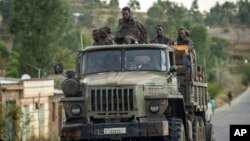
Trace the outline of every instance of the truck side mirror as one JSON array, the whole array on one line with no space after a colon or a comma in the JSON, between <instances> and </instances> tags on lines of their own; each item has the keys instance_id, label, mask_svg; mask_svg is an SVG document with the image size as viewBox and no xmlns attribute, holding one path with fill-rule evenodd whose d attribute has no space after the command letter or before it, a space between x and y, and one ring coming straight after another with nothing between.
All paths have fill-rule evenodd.
<instances>
[{"instance_id":1,"label":"truck side mirror","mask_svg":"<svg viewBox=\"0 0 250 141\"><path fill-rule=\"evenodd\" d=\"M55 65L54 68L54 72L55 74L59 74L63 73L63 67L62 63L59 63Z\"/></svg>"},{"instance_id":2,"label":"truck side mirror","mask_svg":"<svg viewBox=\"0 0 250 141\"><path fill-rule=\"evenodd\" d=\"M170 73L174 73L177 72L177 67L175 66L171 66L170 69Z\"/></svg>"}]
</instances>

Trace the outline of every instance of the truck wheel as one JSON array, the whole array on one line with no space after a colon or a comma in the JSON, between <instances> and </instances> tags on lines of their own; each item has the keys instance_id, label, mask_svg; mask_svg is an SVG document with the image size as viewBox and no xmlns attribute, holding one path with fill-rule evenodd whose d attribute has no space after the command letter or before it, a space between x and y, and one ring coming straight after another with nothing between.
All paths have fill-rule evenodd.
<instances>
[{"instance_id":1,"label":"truck wheel","mask_svg":"<svg viewBox=\"0 0 250 141\"><path fill-rule=\"evenodd\" d=\"M199 141L199 133L200 135L199 131L200 127L198 120L195 118L192 123L192 127L193 133L192 131L193 135L193 141Z\"/></svg>"},{"instance_id":2,"label":"truck wheel","mask_svg":"<svg viewBox=\"0 0 250 141\"><path fill-rule=\"evenodd\" d=\"M206 141L215 141L214 131L213 126L211 123L207 123L205 130L206 128Z\"/></svg>"},{"instance_id":3,"label":"truck wheel","mask_svg":"<svg viewBox=\"0 0 250 141\"><path fill-rule=\"evenodd\" d=\"M175 118L171 118L169 121L169 130L170 136L169 134L170 141L185 141L185 133L184 126L182 120L183 119Z\"/></svg>"},{"instance_id":4,"label":"truck wheel","mask_svg":"<svg viewBox=\"0 0 250 141\"><path fill-rule=\"evenodd\" d=\"M200 127L200 139L201 141L205 141L205 127L204 122L202 118L203 117L197 117Z\"/></svg>"}]
</instances>

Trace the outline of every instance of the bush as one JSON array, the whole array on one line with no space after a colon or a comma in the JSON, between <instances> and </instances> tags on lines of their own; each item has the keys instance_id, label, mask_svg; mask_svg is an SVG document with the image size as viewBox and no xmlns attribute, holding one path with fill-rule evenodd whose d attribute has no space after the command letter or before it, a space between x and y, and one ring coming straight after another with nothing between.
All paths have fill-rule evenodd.
<instances>
[{"instance_id":1,"label":"bush","mask_svg":"<svg viewBox=\"0 0 250 141\"><path fill-rule=\"evenodd\" d=\"M208 91L211 97L216 97L218 93L222 90L222 88L221 84L214 82L212 83L208 83Z\"/></svg>"},{"instance_id":2,"label":"bush","mask_svg":"<svg viewBox=\"0 0 250 141\"><path fill-rule=\"evenodd\" d=\"M244 65L238 66L230 69L230 72L234 74L241 74L242 76L242 84L246 86L250 83L250 64L246 64Z\"/></svg>"},{"instance_id":3,"label":"bush","mask_svg":"<svg viewBox=\"0 0 250 141\"><path fill-rule=\"evenodd\" d=\"M245 65L240 68L240 72L243 74L243 78L242 82L246 87L250 82L250 65Z\"/></svg>"},{"instance_id":4,"label":"bush","mask_svg":"<svg viewBox=\"0 0 250 141\"><path fill-rule=\"evenodd\" d=\"M9 56L9 52L8 51L4 45L4 43L3 45L0 41L0 57L5 58L7 58Z\"/></svg>"}]
</instances>

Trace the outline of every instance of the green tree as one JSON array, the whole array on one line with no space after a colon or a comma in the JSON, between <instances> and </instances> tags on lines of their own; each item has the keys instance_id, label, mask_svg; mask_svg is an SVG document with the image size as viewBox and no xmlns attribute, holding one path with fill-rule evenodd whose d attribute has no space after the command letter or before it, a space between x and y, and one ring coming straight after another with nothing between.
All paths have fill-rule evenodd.
<instances>
[{"instance_id":1,"label":"green tree","mask_svg":"<svg viewBox=\"0 0 250 141\"><path fill-rule=\"evenodd\" d=\"M110 0L110 4L109 2L110 7L115 8L119 8L119 1L117 0Z\"/></svg>"},{"instance_id":2,"label":"green tree","mask_svg":"<svg viewBox=\"0 0 250 141\"><path fill-rule=\"evenodd\" d=\"M0 42L0 70L4 70L5 69L5 65L7 60L9 56L9 53L5 46Z\"/></svg>"},{"instance_id":3,"label":"green tree","mask_svg":"<svg viewBox=\"0 0 250 141\"><path fill-rule=\"evenodd\" d=\"M204 57L209 56L208 41L208 35L207 30L205 26L206 25L200 24L194 24L193 26L192 24L190 31L192 40L193 40L197 54L198 58L198 60L204 60Z\"/></svg>"},{"instance_id":4,"label":"green tree","mask_svg":"<svg viewBox=\"0 0 250 141\"><path fill-rule=\"evenodd\" d=\"M1 0L0 3L0 13L3 18L2 24L3 23L5 25L7 25L9 22L13 13L13 0Z\"/></svg>"},{"instance_id":5,"label":"green tree","mask_svg":"<svg viewBox=\"0 0 250 141\"><path fill-rule=\"evenodd\" d=\"M11 57L9 63L6 65L8 65L6 71L6 76L9 77L19 78L21 75L19 70L20 68L20 61L19 63L20 59L20 54L19 56L18 52L14 51L12 51L10 55Z\"/></svg>"},{"instance_id":6,"label":"green tree","mask_svg":"<svg viewBox=\"0 0 250 141\"><path fill-rule=\"evenodd\" d=\"M221 5L217 2L215 6L210 9L210 13L207 13L205 21L206 24L210 26L228 26L232 24L237 24L238 20L236 15L237 15L238 10L236 9L239 9L239 12L241 8L238 8L237 7L237 5L232 2L226 2Z\"/></svg>"},{"instance_id":7,"label":"green tree","mask_svg":"<svg viewBox=\"0 0 250 141\"><path fill-rule=\"evenodd\" d=\"M3 58L7 58L9 56L9 52L8 51L4 45L4 43L3 45L0 41L0 57Z\"/></svg>"},{"instance_id":8,"label":"green tree","mask_svg":"<svg viewBox=\"0 0 250 141\"><path fill-rule=\"evenodd\" d=\"M87 46L91 45L93 41L92 38L92 32L91 32L85 28L79 29L80 28L75 28L71 26L70 26L65 33L63 40L60 44L61 48L57 53L56 60L58 61L65 57L67 54L73 51L77 51L82 49L82 47L84 48ZM75 55L70 55L66 57L67 59L62 60L65 68L73 69L75 65L75 61L76 53L73 54Z\"/></svg>"},{"instance_id":9,"label":"green tree","mask_svg":"<svg viewBox=\"0 0 250 141\"><path fill-rule=\"evenodd\" d=\"M228 46L226 41L218 38L208 38L208 48L209 50L206 56L206 64L205 64L207 69L208 79L209 82L216 82L216 70L218 63L222 61L222 60L226 60L226 58L225 51L224 51L226 46Z\"/></svg>"},{"instance_id":10,"label":"green tree","mask_svg":"<svg viewBox=\"0 0 250 141\"><path fill-rule=\"evenodd\" d=\"M215 26L220 24L220 21L222 17L222 12L221 5L217 2L215 6L211 8L209 13L207 13L205 21L206 24L210 26Z\"/></svg>"},{"instance_id":11,"label":"green tree","mask_svg":"<svg viewBox=\"0 0 250 141\"><path fill-rule=\"evenodd\" d=\"M194 0L192 3L191 7L191 11L196 12L199 10L198 4L198 0Z\"/></svg>"},{"instance_id":12,"label":"green tree","mask_svg":"<svg viewBox=\"0 0 250 141\"><path fill-rule=\"evenodd\" d=\"M10 32L14 35L15 39L14 46L14 50L18 52L22 61L37 67L45 69L50 69L55 60L55 55L58 48L58 43L60 42L67 23L69 14L68 5L66 0L42 0L44 1L36 0L28 0L26 1L14 1L15 8L14 11L14 16L11 22L10 27ZM37 73L37 70L31 68L24 65L20 65L20 73L27 73L34 77Z\"/></svg>"},{"instance_id":13,"label":"green tree","mask_svg":"<svg viewBox=\"0 0 250 141\"><path fill-rule=\"evenodd\" d=\"M84 10L84 15L80 15L79 18L79 25L84 27L91 28L92 26L93 21L95 17L93 14L90 13L93 12L87 9Z\"/></svg>"},{"instance_id":14,"label":"green tree","mask_svg":"<svg viewBox=\"0 0 250 141\"><path fill-rule=\"evenodd\" d=\"M203 16L199 10L198 4L198 0L194 0L192 3L191 8L189 12L190 14L191 19L192 17L192 22L195 23L193 22L199 23L203 23Z\"/></svg>"},{"instance_id":15,"label":"green tree","mask_svg":"<svg viewBox=\"0 0 250 141\"><path fill-rule=\"evenodd\" d=\"M239 11L237 15L237 16L239 19L240 23L248 27L250 27L250 18L249 20L250 14L250 2L248 0L242 1L244 0L241 0L237 3Z\"/></svg>"},{"instance_id":16,"label":"green tree","mask_svg":"<svg viewBox=\"0 0 250 141\"><path fill-rule=\"evenodd\" d=\"M81 47L80 34L80 27L76 27L72 24L68 24L68 25L63 35L62 41L60 42L60 46L67 48L71 50L75 50L80 48Z\"/></svg>"},{"instance_id":17,"label":"green tree","mask_svg":"<svg viewBox=\"0 0 250 141\"><path fill-rule=\"evenodd\" d=\"M86 3L90 5L94 5L98 6L102 5L102 2L99 0L88 0L84 3Z\"/></svg>"},{"instance_id":18,"label":"green tree","mask_svg":"<svg viewBox=\"0 0 250 141\"><path fill-rule=\"evenodd\" d=\"M222 6L223 13L222 14L222 20L221 25L223 26L227 26L231 24L235 24L237 20L236 21L237 6L232 2L225 2Z\"/></svg>"},{"instance_id":19,"label":"green tree","mask_svg":"<svg viewBox=\"0 0 250 141\"><path fill-rule=\"evenodd\" d=\"M87 0L89 1L84 1L84 5L81 8L82 15L79 16L79 25L80 27L93 28L97 25L99 26L99 24L103 23L103 15L105 15L107 11L108 10L104 10L105 6L104 4L99 1L101 0Z\"/></svg>"},{"instance_id":20,"label":"green tree","mask_svg":"<svg viewBox=\"0 0 250 141\"><path fill-rule=\"evenodd\" d=\"M128 3L128 5L131 9L133 11L140 10L141 9L140 4L138 0L130 0Z\"/></svg>"}]
</instances>

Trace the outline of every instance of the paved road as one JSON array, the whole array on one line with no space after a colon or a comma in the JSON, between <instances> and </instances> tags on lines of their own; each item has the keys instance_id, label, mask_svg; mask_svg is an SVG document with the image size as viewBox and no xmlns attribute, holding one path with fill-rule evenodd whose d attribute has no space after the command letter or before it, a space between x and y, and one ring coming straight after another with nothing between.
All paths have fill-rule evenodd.
<instances>
[{"instance_id":1,"label":"paved road","mask_svg":"<svg viewBox=\"0 0 250 141\"><path fill-rule=\"evenodd\" d=\"M214 116L212 118L212 122L214 126L215 133L215 137L216 141L229 141L229 125L236 124L246 124L250 125L250 86L246 91L235 99L233 101L231 106L230 108L228 104L216 109L215 112Z\"/></svg>"}]
</instances>

